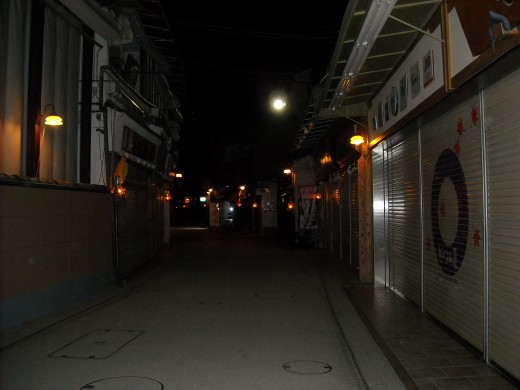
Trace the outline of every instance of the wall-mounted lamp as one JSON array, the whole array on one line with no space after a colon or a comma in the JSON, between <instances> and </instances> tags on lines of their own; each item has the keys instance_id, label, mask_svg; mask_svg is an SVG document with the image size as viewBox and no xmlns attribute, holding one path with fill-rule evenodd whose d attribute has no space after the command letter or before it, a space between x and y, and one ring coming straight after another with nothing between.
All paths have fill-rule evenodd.
<instances>
[{"instance_id":1,"label":"wall-mounted lamp","mask_svg":"<svg viewBox=\"0 0 520 390\"><path fill-rule=\"evenodd\" d=\"M63 120L56 112L53 104L47 104L45 107L43 116L45 119L45 125L54 126L59 126L63 125ZM49 111L47 108L50 107Z\"/></svg>"},{"instance_id":2,"label":"wall-mounted lamp","mask_svg":"<svg viewBox=\"0 0 520 390\"><path fill-rule=\"evenodd\" d=\"M121 177L119 176L115 176L115 186L112 191L113 191L118 198L124 198L126 195L126 188L124 188L122 184Z\"/></svg>"},{"instance_id":3,"label":"wall-mounted lamp","mask_svg":"<svg viewBox=\"0 0 520 390\"><path fill-rule=\"evenodd\" d=\"M172 197L169 191L170 190L165 190L164 198L163 198L165 202L170 202L172 199Z\"/></svg>"},{"instance_id":4,"label":"wall-mounted lamp","mask_svg":"<svg viewBox=\"0 0 520 390\"><path fill-rule=\"evenodd\" d=\"M47 126L59 126L63 125L63 120L56 112L53 104L46 104L44 108L43 114L38 114L36 124L36 125L40 130L41 123L41 119L44 118L44 124L43 129L41 133L39 149L38 160L36 171L36 176L40 178L40 164L42 156L44 142L45 136L45 131Z\"/></svg>"},{"instance_id":5,"label":"wall-mounted lamp","mask_svg":"<svg viewBox=\"0 0 520 390\"><path fill-rule=\"evenodd\" d=\"M176 173L175 176L175 178L183 178L183 174L181 173Z\"/></svg>"},{"instance_id":6,"label":"wall-mounted lamp","mask_svg":"<svg viewBox=\"0 0 520 390\"><path fill-rule=\"evenodd\" d=\"M385 24L397 0L372 0L364 20L359 34L345 66L341 79L335 91L334 96L329 106L329 110L334 110L341 107L347 93L352 87L353 82L361 68L381 30Z\"/></svg>"},{"instance_id":7,"label":"wall-mounted lamp","mask_svg":"<svg viewBox=\"0 0 520 390\"><path fill-rule=\"evenodd\" d=\"M350 138L350 144L357 145L363 144L364 143L364 139L363 136L359 135L355 135Z\"/></svg>"},{"instance_id":8,"label":"wall-mounted lamp","mask_svg":"<svg viewBox=\"0 0 520 390\"><path fill-rule=\"evenodd\" d=\"M287 175L290 175L292 173L291 169L284 169L283 173Z\"/></svg>"}]
</instances>

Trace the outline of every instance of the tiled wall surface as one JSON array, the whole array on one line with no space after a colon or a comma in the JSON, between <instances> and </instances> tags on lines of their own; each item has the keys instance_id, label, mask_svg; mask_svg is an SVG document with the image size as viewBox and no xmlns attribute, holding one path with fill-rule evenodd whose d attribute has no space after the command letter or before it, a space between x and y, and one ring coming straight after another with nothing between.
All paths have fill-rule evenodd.
<instances>
[{"instance_id":1,"label":"tiled wall surface","mask_svg":"<svg viewBox=\"0 0 520 390\"><path fill-rule=\"evenodd\" d=\"M99 289L112 283L111 277L112 257L112 207L110 194L100 192L12 185L0 185L0 306L3 329L30 319L36 313L42 314L55 310L64 305L73 304Z\"/></svg>"}]
</instances>

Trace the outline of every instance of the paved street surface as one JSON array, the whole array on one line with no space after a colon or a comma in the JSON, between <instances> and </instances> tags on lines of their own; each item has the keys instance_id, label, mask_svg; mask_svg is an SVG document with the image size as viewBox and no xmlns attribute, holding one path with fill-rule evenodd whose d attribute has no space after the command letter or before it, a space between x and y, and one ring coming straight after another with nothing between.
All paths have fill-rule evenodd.
<instances>
[{"instance_id":1,"label":"paved street surface","mask_svg":"<svg viewBox=\"0 0 520 390\"><path fill-rule=\"evenodd\" d=\"M195 390L270 389L401 389L405 388L357 314L342 287L338 276L324 268L319 250L293 250L282 243L246 233L176 228L173 232L173 241L169 253L157 267L127 281L125 287L117 287L90 305L36 322L3 337L0 355L0 386L1 390L120 389ZM35 333L39 325L46 328Z\"/></svg>"}]
</instances>

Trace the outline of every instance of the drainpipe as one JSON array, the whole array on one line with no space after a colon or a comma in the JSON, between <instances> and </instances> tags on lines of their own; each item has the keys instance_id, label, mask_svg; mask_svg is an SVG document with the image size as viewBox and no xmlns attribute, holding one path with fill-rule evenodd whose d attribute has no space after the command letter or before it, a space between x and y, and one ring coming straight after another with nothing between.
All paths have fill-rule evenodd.
<instances>
[{"instance_id":1,"label":"drainpipe","mask_svg":"<svg viewBox=\"0 0 520 390\"><path fill-rule=\"evenodd\" d=\"M119 250L118 213L118 204L117 193L112 176L112 170L113 162L109 153L108 132L108 108L110 105L109 101L103 103L104 93L104 73L110 67L102 65L100 73L100 84L99 88L100 92L99 104L99 108L102 112L103 116L104 138L105 170L106 180L108 188L113 188L113 233L112 231L113 239L113 274L115 285L120 285L120 273ZM116 185L119 186L119 175L116 179Z\"/></svg>"}]
</instances>

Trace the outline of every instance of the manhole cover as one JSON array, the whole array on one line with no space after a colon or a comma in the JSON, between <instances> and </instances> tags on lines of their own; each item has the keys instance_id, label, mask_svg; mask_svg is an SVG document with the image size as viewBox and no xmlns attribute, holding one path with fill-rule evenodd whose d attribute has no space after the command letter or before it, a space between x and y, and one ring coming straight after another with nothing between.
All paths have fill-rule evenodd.
<instances>
[{"instance_id":1,"label":"manhole cover","mask_svg":"<svg viewBox=\"0 0 520 390\"><path fill-rule=\"evenodd\" d=\"M123 377L119 377L107 378L95 381L83 386L80 390L94 389L97 390L163 390L164 388L163 384L154 379L134 376L125 376Z\"/></svg>"},{"instance_id":2,"label":"manhole cover","mask_svg":"<svg viewBox=\"0 0 520 390\"><path fill-rule=\"evenodd\" d=\"M135 330L96 330L86 334L49 355L49 357L62 358L104 359L113 355L140 335L145 331Z\"/></svg>"},{"instance_id":3,"label":"manhole cover","mask_svg":"<svg viewBox=\"0 0 520 390\"><path fill-rule=\"evenodd\" d=\"M302 360L293 361L283 364L283 368L288 371L295 373L304 374L324 374L329 372L333 369L329 364L321 362L316 361Z\"/></svg>"}]
</instances>

